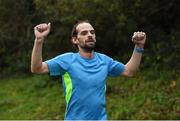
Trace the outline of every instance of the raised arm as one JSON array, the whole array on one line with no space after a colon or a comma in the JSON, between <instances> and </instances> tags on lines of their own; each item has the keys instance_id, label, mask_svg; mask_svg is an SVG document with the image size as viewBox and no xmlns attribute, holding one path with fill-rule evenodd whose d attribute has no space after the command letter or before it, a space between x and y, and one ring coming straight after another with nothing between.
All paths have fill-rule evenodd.
<instances>
[{"instance_id":1,"label":"raised arm","mask_svg":"<svg viewBox=\"0 0 180 121\"><path fill-rule=\"evenodd\" d=\"M44 61L43 63L42 54L42 50L43 42L45 38L49 33L50 31L51 25L49 22L48 24L44 23L42 24L40 24L34 27L34 31L35 37L34 46L32 51L31 62L31 72L34 73L47 73L49 72L47 64Z\"/></svg>"},{"instance_id":2,"label":"raised arm","mask_svg":"<svg viewBox=\"0 0 180 121\"><path fill-rule=\"evenodd\" d=\"M121 74L124 76L132 77L137 71L139 67L141 61L142 55L143 50L144 52L144 46L146 39L146 34L143 32L134 32L132 39L132 40L135 44L135 47L132 55L130 59L125 66L125 71Z\"/></svg>"}]
</instances>

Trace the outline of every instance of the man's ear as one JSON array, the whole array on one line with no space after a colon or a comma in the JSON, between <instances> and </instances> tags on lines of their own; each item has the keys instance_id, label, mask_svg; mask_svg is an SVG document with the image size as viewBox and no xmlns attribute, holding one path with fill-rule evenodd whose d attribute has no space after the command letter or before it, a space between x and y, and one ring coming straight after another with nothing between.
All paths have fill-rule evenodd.
<instances>
[{"instance_id":1,"label":"man's ear","mask_svg":"<svg viewBox=\"0 0 180 121\"><path fill-rule=\"evenodd\" d=\"M78 37L73 37L72 36L71 41L73 44L77 44L78 43L77 38Z\"/></svg>"}]
</instances>

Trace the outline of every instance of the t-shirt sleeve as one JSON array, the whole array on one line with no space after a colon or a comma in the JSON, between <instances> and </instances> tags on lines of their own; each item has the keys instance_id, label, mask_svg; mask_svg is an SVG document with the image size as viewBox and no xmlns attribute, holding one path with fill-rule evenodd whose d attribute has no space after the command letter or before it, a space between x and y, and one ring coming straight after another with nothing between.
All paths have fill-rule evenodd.
<instances>
[{"instance_id":1,"label":"t-shirt sleeve","mask_svg":"<svg viewBox=\"0 0 180 121\"><path fill-rule=\"evenodd\" d=\"M69 58L71 58L69 54L61 54L63 55L56 56L56 57L49 60L45 61L47 63L49 71L50 76L60 76L64 74L64 73L68 71L69 65L71 59Z\"/></svg>"},{"instance_id":2,"label":"t-shirt sleeve","mask_svg":"<svg viewBox=\"0 0 180 121\"><path fill-rule=\"evenodd\" d=\"M108 58L108 75L111 76L119 76L125 69L125 65L122 63L112 59L113 58Z\"/></svg>"}]
</instances>

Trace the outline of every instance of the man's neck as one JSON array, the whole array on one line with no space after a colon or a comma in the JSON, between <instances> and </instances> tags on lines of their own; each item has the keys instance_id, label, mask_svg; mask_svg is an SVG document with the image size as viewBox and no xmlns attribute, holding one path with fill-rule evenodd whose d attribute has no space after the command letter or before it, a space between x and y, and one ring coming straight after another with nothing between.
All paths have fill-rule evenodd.
<instances>
[{"instance_id":1,"label":"man's neck","mask_svg":"<svg viewBox=\"0 0 180 121\"><path fill-rule=\"evenodd\" d=\"M84 50L80 49L79 48L79 52L81 56L85 58L90 58L88 59L93 58L94 54L94 51L86 52Z\"/></svg>"}]
</instances>

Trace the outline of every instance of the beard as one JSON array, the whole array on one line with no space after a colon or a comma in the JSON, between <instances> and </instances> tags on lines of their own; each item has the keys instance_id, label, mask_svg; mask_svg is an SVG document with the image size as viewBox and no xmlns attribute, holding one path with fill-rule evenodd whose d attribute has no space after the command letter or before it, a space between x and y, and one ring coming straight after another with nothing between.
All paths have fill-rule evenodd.
<instances>
[{"instance_id":1,"label":"beard","mask_svg":"<svg viewBox=\"0 0 180 121\"><path fill-rule=\"evenodd\" d=\"M97 41L93 39L90 39L86 40L84 44L79 46L86 52L90 52L94 51L95 47L95 41Z\"/></svg>"}]
</instances>

